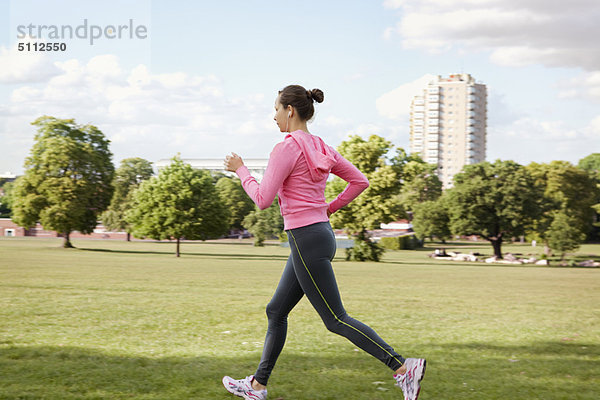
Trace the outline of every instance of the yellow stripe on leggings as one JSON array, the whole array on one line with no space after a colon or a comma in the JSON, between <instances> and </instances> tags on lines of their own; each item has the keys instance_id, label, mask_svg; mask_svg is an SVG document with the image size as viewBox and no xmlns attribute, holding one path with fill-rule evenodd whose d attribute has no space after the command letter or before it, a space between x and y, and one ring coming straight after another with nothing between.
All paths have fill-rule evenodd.
<instances>
[{"instance_id":1,"label":"yellow stripe on leggings","mask_svg":"<svg viewBox=\"0 0 600 400\"><path fill-rule=\"evenodd\" d=\"M292 230L288 230L292 236L294 243L302 262L314 285L317 290L328 308L336 320L341 323L357 331L370 340L380 348L394 359L400 363L400 365L404 365L399 360L367 335L355 327L346 323L338 318L333 311L327 302L317 285L305 262L304 261L298 246L294 235L293 234Z\"/></svg>"}]
</instances>

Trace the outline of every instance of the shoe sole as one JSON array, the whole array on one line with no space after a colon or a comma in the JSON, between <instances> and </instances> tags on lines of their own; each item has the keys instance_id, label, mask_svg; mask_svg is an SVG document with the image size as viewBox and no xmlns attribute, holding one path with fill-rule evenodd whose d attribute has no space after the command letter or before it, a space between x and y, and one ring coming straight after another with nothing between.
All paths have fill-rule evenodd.
<instances>
[{"instance_id":1,"label":"shoe sole","mask_svg":"<svg viewBox=\"0 0 600 400\"><path fill-rule=\"evenodd\" d=\"M417 380L419 387L417 390L414 400L417 400L419 396L421 388L420 383L424 377L426 368L426 361L427 360L423 359L423 364L420 377Z\"/></svg>"},{"instance_id":2,"label":"shoe sole","mask_svg":"<svg viewBox=\"0 0 600 400\"><path fill-rule=\"evenodd\" d=\"M237 392L232 389L228 380L227 380L225 376L222 380L222 382L226 390L231 393L235 395L237 395Z\"/></svg>"},{"instance_id":3,"label":"shoe sole","mask_svg":"<svg viewBox=\"0 0 600 400\"><path fill-rule=\"evenodd\" d=\"M244 398L246 400L255 400L258 398L255 396L249 396L244 393L237 391L234 390L230 384L230 382L226 380L225 376L222 380L222 382L226 390L232 394L236 396Z\"/></svg>"}]
</instances>

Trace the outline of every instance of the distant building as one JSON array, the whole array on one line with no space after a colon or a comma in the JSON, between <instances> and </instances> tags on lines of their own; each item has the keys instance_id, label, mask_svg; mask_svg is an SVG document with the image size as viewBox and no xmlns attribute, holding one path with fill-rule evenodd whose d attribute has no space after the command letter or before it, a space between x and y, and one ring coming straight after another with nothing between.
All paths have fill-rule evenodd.
<instances>
[{"instance_id":1,"label":"distant building","mask_svg":"<svg viewBox=\"0 0 600 400\"><path fill-rule=\"evenodd\" d=\"M3 183L13 182L16 180L17 176L9 172L7 172L3 174L0 174L0 197L4 196L4 189L1 187L5 184Z\"/></svg>"},{"instance_id":2,"label":"distant building","mask_svg":"<svg viewBox=\"0 0 600 400\"><path fill-rule=\"evenodd\" d=\"M486 150L487 104L486 85L477 82L470 74L455 74L445 78L439 76L426 87L420 95L414 97L411 104L410 135L410 153L418 153L426 162L437 165L437 173L445 188L451 187L454 175L460 171L464 165L478 163L485 160Z\"/></svg>"},{"instance_id":3,"label":"distant building","mask_svg":"<svg viewBox=\"0 0 600 400\"><path fill-rule=\"evenodd\" d=\"M0 180L6 182L11 182L17 179L17 175L13 174L10 172L5 172L4 174L0 174Z\"/></svg>"},{"instance_id":4,"label":"distant building","mask_svg":"<svg viewBox=\"0 0 600 400\"><path fill-rule=\"evenodd\" d=\"M223 163L225 159L221 158L216 159L182 159L183 162L190 165L196 169L202 169L217 172L225 173L231 175L235 175L234 173L225 171ZM268 159L262 159L244 158L243 160L244 164L255 178L260 181L264 175L268 163ZM158 172L165 167L171 164L172 160L170 159L161 159L155 163L158 170Z\"/></svg>"},{"instance_id":5,"label":"distant building","mask_svg":"<svg viewBox=\"0 0 600 400\"><path fill-rule=\"evenodd\" d=\"M63 235L57 232L49 230L45 230L41 224L37 222L36 226L27 229L16 224L9 218L0 218L0 236L9 237L33 237L54 238L63 237ZM107 230L100 222L91 234L83 234L77 231L73 231L69 234L71 239L81 238L104 239L126 239L128 233L124 232L114 232Z\"/></svg>"}]
</instances>

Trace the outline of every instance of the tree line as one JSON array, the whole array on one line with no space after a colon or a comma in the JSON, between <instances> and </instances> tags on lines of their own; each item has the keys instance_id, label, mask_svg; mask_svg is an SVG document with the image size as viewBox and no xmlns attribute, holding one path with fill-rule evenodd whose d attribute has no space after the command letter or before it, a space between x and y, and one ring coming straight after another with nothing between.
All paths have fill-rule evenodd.
<instances>
[{"instance_id":1,"label":"tree line","mask_svg":"<svg viewBox=\"0 0 600 400\"><path fill-rule=\"evenodd\" d=\"M501 244L521 236L531 240L535 240L543 244L547 255L553 250L561 254L577 249L586 238L598 239L598 213L600 209L600 154L596 153L584 158L577 167L566 161L554 161L545 164L533 163L526 166L510 161L485 162L466 166L454 179L454 187L445 191L437 199L414 205L414 231L422 237L436 237L442 241L454 235L477 235L489 241L493 247L495 256L502 259Z\"/></svg>"},{"instance_id":2,"label":"tree line","mask_svg":"<svg viewBox=\"0 0 600 400\"><path fill-rule=\"evenodd\" d=\"M332 227L344 229L355 238L355 246L347 251L347 259L378 260L384 250L368 238L367 230L401 218L411 218L416 234L422 238L448 239L453 235L477 235L491 242L496 256L502 257L501 246L503 242L521 236L538 240L549 249L562 253L575 249L586 238L597 234L600 197L600 153L593 154L581 160L578 166L562 161L522 166L512 161L485 162L466 166L454 177L454 188L443 190L434 165L426 163L418 156L410 155L378 135L372 135L367 139L352 134L337 150L367 176L371 185L351 203L331 216ZM79 125L73 120L42 116L32 123L37 129L34 144L25 162L25 174L12 183L4 185L7 193L1 200L0 209L8 207L14 221L21 226L30 227L39 221L45 228L59 232L64 236L64 247L72 246L68 235L73 231L91 233L100 219L109 230L126 231L129 237L176 240L176 253L179 257L181 240L203 240L220 237L230 230L247 228L255 237L255 244L260 245L268 237L282 234L283 224L276 198L271 207L261 212L245 193L239 180L224 174L194 169L177 157L154 177L151 162L140 158L123 159L118 169L114 168L108 140L99 129L91 125ZM346 182L335 176L326 186L325 198L330 202L345 188Z\"/></svg>"}]
</instances>

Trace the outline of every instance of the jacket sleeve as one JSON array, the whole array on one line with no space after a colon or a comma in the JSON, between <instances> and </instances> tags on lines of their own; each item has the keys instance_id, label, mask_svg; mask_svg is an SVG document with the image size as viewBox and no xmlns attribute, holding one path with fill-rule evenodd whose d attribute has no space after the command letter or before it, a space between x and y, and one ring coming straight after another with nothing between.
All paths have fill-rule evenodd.
<instances>
[{"instance_id":1,"label":"jacket sleeve","mask_svg":"<svg viewBox=\"0 0 600 400\"><path fill-rule=\"evenodd\" d=\"M344 190L332 201L328 204L328 212L333 213L350 203L353 200L369 186L369 181L356 167L337 152L335 154L337 162L331 169L331 173L345 180L348 184Z\"/></svg>"},{"instance_id":2,"label":"jacket sleeve","mask_svg":"<svg viewBox=\"0 0 600 400\"><path fill-rule=\"evenodd\" d=\"M262 210L268 208L272 203L279 189L282 185L285 179L289 176L293 169L298 158L290 157L289 152L285 148L291 144L287 142L281 142L276 145L271 152L265 173L260 184L257 181L250 173L246 166L244 165L235 171L241 181L243 188L256 205Z\"/></svg>"}]
</instances>

